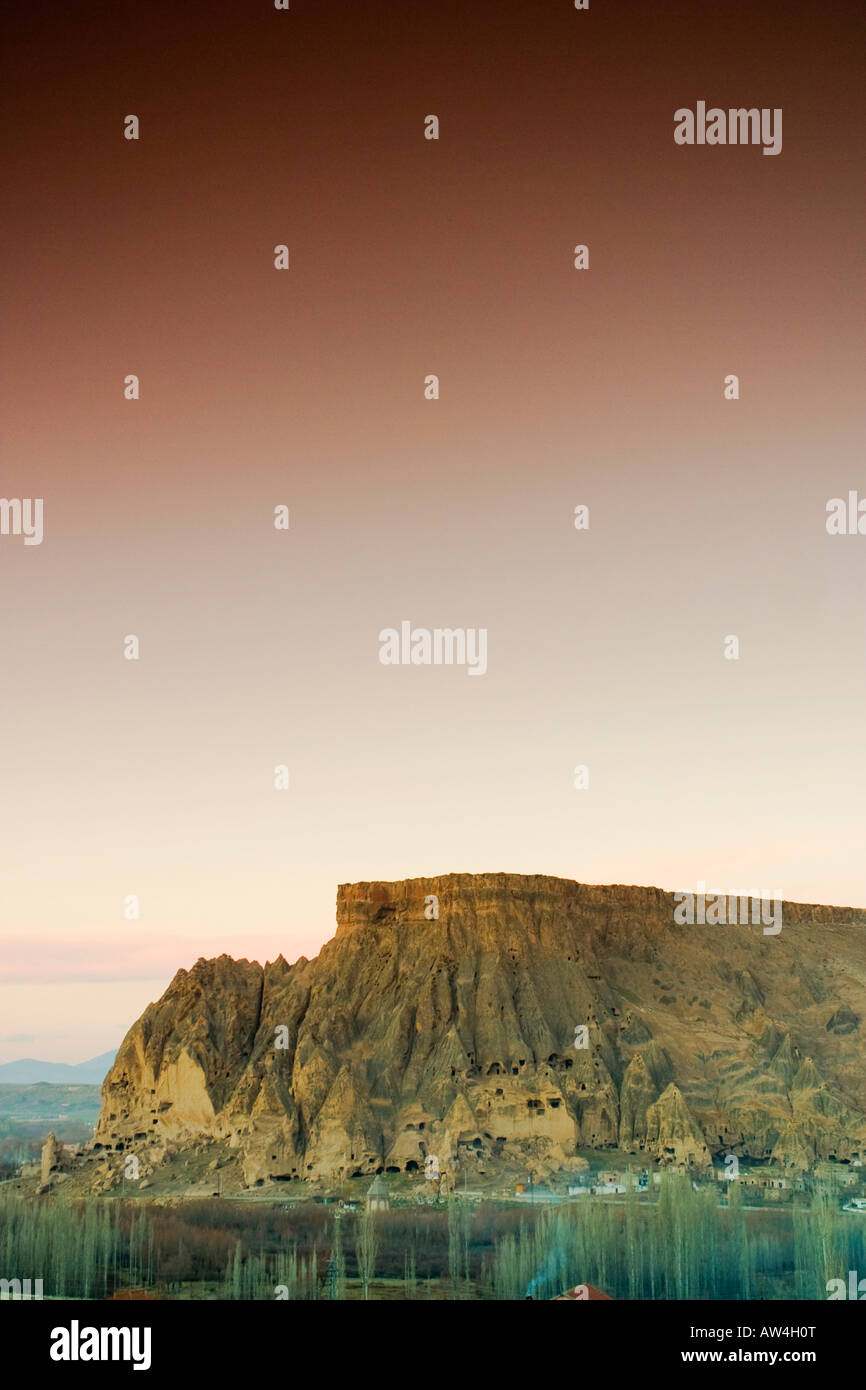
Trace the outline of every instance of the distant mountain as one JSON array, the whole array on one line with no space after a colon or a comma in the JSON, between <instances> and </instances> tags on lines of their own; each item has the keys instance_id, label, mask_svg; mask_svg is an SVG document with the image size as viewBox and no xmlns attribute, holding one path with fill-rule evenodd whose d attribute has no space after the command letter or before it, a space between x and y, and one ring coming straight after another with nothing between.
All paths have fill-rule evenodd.
<instances>
[{"instance_id":1,"label":"distant mountain","mask_svg":"<svg viewBox=\"0 0 866 1390\"><path fill-rule=\"evenodd\" d=\"M116 1054L116 1049L76 1065L41 1061L29 1058L21 1059L0 1065L0 1084L25 1085L38 1083L83 1084L100 1085L113 1064Z\"/></svg>"}]
</instances>

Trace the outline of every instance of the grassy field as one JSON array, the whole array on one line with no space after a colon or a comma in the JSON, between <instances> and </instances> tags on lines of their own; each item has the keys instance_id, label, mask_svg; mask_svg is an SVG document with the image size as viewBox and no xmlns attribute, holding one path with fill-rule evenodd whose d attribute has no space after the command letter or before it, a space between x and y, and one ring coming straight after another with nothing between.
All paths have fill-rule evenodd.
<instances>
[{"instance_id":1,"label":"grassy field","mask_svg":"<svg viewBox=\"0 0 866 1390\"><path fill-rule=\"evenodd\" d=\"M96 1122L100 1105L101 1088L96 1085L70 1085L51 1083L38 1083L26 1085L0 1084L0 1117L46 1125L71 1121L93 1126Z\"/></svg>"}]
</instances>

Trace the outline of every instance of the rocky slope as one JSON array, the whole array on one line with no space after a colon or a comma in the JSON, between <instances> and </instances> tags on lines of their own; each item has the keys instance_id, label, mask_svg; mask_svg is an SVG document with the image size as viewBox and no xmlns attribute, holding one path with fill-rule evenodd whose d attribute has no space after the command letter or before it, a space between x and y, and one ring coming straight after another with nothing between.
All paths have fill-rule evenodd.
<instances>
[{"instance_id":1,"label":"rocky slope","mask_svg":"<svg viewBox=\"0 0 866 1390\"><path fill-rule=\"evenodd\" d=\"M497 873L342 886L337 893L337 933L314 961L254 963L222 956L179 972L161 999L129 1030L105 1083L96 1146L137 1156L149 1173L166 1152L210 1137L231 1146L247 1186L263 1180L335 1179L385 1168L422 1172L435 1161L446 1185L467 1174L521 1168L547 1174L575 1162L575 1150L618 1148L678 1164L706 1168L713 1152L775 1158L801 1168L817 1158L866 1156L866 1077L863 1016L866 1006L866 911L785 903L782 932L764 936L759 926L678 926L671 895L651 888L590 886L548 877ZM588 1047L574 1046L580 1026L586 1026Z\"/></svg>"}]
</instances>

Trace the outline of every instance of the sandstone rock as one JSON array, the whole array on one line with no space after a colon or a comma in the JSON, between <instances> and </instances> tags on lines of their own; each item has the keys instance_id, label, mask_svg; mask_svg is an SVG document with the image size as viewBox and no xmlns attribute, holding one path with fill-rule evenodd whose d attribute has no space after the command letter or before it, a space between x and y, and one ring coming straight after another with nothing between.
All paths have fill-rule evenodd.
<instances>
[{"instance_id":1,"label":"sandstone rock","mask_svg":"<svg viewBox=\"0 0 866 1390\"><path fill-rule=\"evenodd\" d=\"M461 1162L484 1173L530 1168L541 1175L574 1164L576 1149L620 1147L683 1166L706 1167L713 1151L768 1158L774 1151L791 1164L866 1156L866 1070L859 1014L866 991L866 911L785 903L781 934L765 938L759 927L675 926L673 896L652 888L596 887L543 876L454 874L436 878L342 886L337 894L337 933L314 961L258 963L223 956L180 971L161 999L129 1030L105 1083L96 1143L140 1150L145 1141L170 1154L217 1140L228 1146L248 1185L266 1180L339 1179L390 1167L423 1175L427 1156L436 1156L447 1191ZM576 1029L586 1026L590 1046L576 1048ZM424 915L432 898L438 901L438 919Z\"/></svg>"},{"instance_id":2,"label":"sandstone rock","mask_svg":"<svg viewBox=\"0 0 866 1390\"><path fill-rule=\"evenodd\" d=\"M46 1189L52 1181L60 1179L68 1172L72 1165L72 1159L54 1133L49 1131L42 1148L41 1155L41 1186Z\"/></svg>"},{"instance_id":3,"label":"sandstone rock","mask_svg":"<svg viewBox=\"0 0 866 1390\"><path fill-rule=\"evenodd\" d=\"M648 1147L661 1162L683 1167L701 1167L708 1168L711 1164L710 1154L703 1134L697 1122L690 1113L679 1088L672 1082L658 1100L648 1107L646 1114L646 1136Z\"/></svg>"}]
</instances>

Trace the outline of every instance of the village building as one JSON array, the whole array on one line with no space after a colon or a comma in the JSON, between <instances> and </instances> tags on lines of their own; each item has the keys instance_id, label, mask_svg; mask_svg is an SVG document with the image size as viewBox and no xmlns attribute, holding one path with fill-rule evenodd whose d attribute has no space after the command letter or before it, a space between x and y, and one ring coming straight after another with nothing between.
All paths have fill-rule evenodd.
<instances>
[{"instance_id":1,"label":"village building","mask_svg":"<svg viewBox=\"0 0 866 1390\"><path fill-rule=\"evenodd\" d=\"M854 1170L853 1165L845 1164L828 1160L821 1160L815 1166L813 1172L815 1177L823 1181L833 1182L838 1186L848 1188L857 1186L862 1180L860 1172Z\"/></svg>"},{"instance_id":2,"label":"village building","mask_svg":"<svg viewBox=\"0 0 866 1390\"><path fill-rule=\"evenodd\" d=\"M378 1175L374 1180L367 1194L366 1201L366 1209L371 1212L390 1210L390 1200L387 1187L382 1176Z\"/></svg>"}]
</instances>

